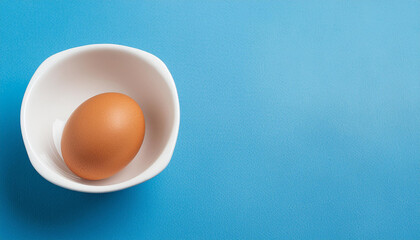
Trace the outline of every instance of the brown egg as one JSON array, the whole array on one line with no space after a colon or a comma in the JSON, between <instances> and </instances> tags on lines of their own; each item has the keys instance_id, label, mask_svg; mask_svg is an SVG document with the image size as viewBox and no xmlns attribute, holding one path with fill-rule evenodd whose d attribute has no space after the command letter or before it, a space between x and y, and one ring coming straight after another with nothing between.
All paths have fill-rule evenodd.
<instances>
[{"instance_id":1,"label":"brown egg","mask_svg":"<svg viewBox=\"0 0 420 240\"><path fill-rule=\"evenodd\" d=\"M72 113L65 126L61 141L61 147L62 155L66 164L71 171L82 178L90 180L98 180L107 178L115 174L126 166L135 156L138 152L143 142L145 131L145 120L141 109L135 100L126 95L118 93L104 93L93 97L87 100L83 103Z\"/></svg>"}]
</instances>

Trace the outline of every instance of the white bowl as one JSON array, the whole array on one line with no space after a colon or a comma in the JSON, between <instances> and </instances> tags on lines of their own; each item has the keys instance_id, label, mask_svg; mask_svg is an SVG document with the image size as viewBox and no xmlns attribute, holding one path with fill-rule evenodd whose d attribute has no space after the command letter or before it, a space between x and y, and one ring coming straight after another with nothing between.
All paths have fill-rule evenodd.
<instances>
[{"instance_id":1,"label":"white bowl","mask_svg":"<svg viewBox=\"0 0 420 240\"><path fill-rule=\"evenodd\" d=\"M30 161L37 172L49 181L59 186L76 191L98 193L120 190L143 182L159 174L170 162L178 134L180 117L179 102L175 85L171 75L164 63L153 55L137 49L124 46L109 44L97 44L74 48L55 54L44 61L36 71L29 83L24 96L21 109L21 128L24 142ZM146 132L143 144L139 152L129 165L112 177L103 180L93 181L85 180L74 175L66 166L61 156L60 143L63 126L72 112L83 102L91 97L104 92L118 92L126 94L138 102L144 113L146 125Z\"/></svg>"}]
</instances>

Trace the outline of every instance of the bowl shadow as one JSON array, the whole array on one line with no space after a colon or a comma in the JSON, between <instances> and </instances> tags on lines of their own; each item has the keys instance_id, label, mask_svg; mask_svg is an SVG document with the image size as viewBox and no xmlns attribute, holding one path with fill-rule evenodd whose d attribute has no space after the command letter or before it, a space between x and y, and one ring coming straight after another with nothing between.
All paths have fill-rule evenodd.
<instances>
[{"instance_id":1,"label":"bowl shadow","mask_svg":"<svg viewBox=\"0 0 420 240\"><path fill-rule=\"evenodd\" d=\"M134 189L128 189L111 193L99 194L82 193L69 190L59 187L49 182L40 176L32 166L26 152L20 132L19 121L7 121L10 123L3 133L0 140L3 148L0 152L0 156L4 162L5 172L5 180L0 184L4 184L2 187L5 191L7 207L18 217L32 225L36 224L42 227L48 226L57 229L63 228L76 222L99 214L117 203L128 208L133 205L138 209L144 208L147 201L148 191L146 185L138 186Z\"/></svg>"}]
</instances>

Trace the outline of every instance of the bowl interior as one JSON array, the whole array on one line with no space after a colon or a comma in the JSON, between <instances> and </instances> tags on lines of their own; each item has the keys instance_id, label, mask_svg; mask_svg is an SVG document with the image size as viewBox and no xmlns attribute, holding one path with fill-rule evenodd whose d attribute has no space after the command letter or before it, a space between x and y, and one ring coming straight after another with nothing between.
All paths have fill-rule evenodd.
<instances>
[{"instance_id":1,"label":"bowl interior","mask_svg":"<svg viewBox=\"0 0 420 240\"><path fill-rule=\"evenodd\" d=\"M163 152L169 140L176 116L173 92L161 69L150 62L150 55L146 58L128 51L112 48L94 48L83 51L77 50L69 50L53 56L41 65L34 76L31 90L27 92L24 119L27 141L36 159L30 161L39 161L41 167L50 172L57 173L60 178L85 185L102 186L123 183L141 174L153 164ZM70 115L81 103L91 97L104 92L117 92L126 94L135 100L143 110L146 124L146 132L142 147L132 162L117 174L107 179L96 181L90 181L79 178L68 169L61 157L60 148L56 144L60 142L62 128Z\"/></svg>"}]
</instances>

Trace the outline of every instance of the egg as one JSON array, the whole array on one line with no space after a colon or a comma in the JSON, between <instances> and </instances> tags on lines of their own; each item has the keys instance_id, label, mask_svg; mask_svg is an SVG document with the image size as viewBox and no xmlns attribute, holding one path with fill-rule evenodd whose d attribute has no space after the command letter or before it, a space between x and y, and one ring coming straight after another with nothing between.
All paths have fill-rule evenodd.
<instances>
[{"instance_id":1,"label":"egg","mask_svg":"<svg viewBox=\"0 0 420 240\"><path fill-rule=\"evenodd\" d=\"M142 110L135 100L126 95L119 93L104 93L95 96L82 103L70 116L64 128L61 141L61 149L64 162L73 173L82 178L89 180L98 180L107 178L115 174L129 164L132 159L136 156L143 142L145 131L145 122Z\"/></svg>"}]
</instances>

